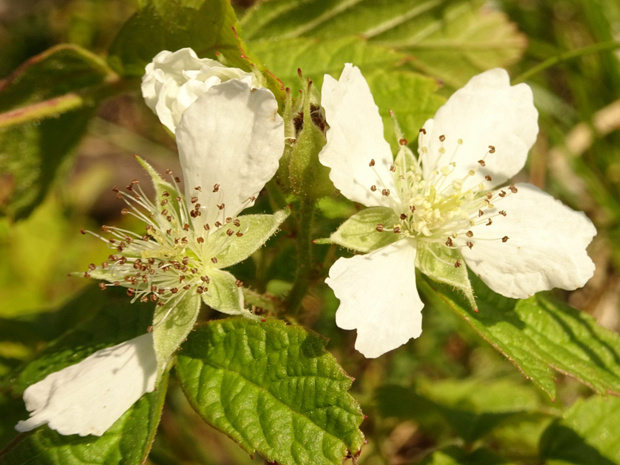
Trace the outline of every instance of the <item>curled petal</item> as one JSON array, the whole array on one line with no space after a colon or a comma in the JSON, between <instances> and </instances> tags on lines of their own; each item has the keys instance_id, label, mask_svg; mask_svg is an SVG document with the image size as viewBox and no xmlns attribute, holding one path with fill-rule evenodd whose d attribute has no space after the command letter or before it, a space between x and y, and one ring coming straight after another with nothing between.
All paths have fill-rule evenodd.
<instances>
[{"instance_id":1,"label":"curled petal","mask_svg":"<svg viewBox=\"0 0 620 465\"><path fill-rule=\"evenodd\" d=\"M531 88L525 84L510 86L509 76L504 69L492 69L474 77L461 89L455 92L437 112L433 120L428 121L420 138L420 153L426 180L432 179L434 172L455 163L454 168L449 177L453 181L464 178L463 190L469 189L483 182L486 189L502 184L521 170L538 133L537 112L533 104ZM470 170L476 171L473 176L467 175ZM480 159L485 163L481 167ZM484 176L490 176L490 181Z\"/></svg>"},{"instance_id":2,"label":"curled petal","mask_svg":"<svg viewBox=\"0 0 620 465\"><path fill-rule=\"evenodd\" d=\"M487 227L486 222L472 228L474 246L470 249L465 247L462 252L468 266L493 290L507 297L516 298L526 298L537 292L557 288L572 290L583 286L593 274L595 266L585 250L596 233L595 227L584 213L574 211L532 185L526 184L516 184L517 192L495 202L495 208L484 215L482 219L491 218L493 223ZM506 217L496 212L505 211Z\"/></svg>"},{"instance_id":3,"label":"curled petal","mask_svg":"<svg viewBox=\"0 0 620 465\"><path fill-rule=\"evenodd\" d=\"M26 407L31 413L30 418L17 424L16 429L21 432L29 431L44 424L64 435L78 434L84 436L89 434L99 436L105 433L143 394L154 390L157 373L157 364L152 333L148 333L117 345L100 350L78 363L51 374L42 380L28 387L23 394Z\"/></svg>"},{"instance_id":4,"label":"curled petal","mask_svg":"<svg viewBox=\"0 0 620 465\"><path fill-rule=\"evenodd\" d=\"M365 255L357 255L351 258L340 258L331 268L326 282L333 290L340 303L336 316L336 324L343 329L357 329L355 348L368 358L375 358L406 343L409 339L418 337L422 330L422 311L423 305L417 292L415 280L415 264L416 250L413 243L406 238Z\"/></svg>"},{"instance_id":5,"label":"curled petal","mask_svg":"<svg viewBox=\"0 0 620 465\"><path fill-rule=\"evenodd\" d=\"M234 217L242 210L253 204L256 197L265 185L275 174L284 149L284 127L282 118L277 114L278 106L274 95L267 89L251 89L249 85L237 80L230 80L211 89L186 110L177 129L177 141L185 183L185 191L187 200L195 196L202 207L201 221L212 224L218 218Z\"/></svg>"},{"instance_id":6,"label":"curled petal","mask_svg":"<svg viewBox=\"0 0 620 465\"><path fill-rule=\"evenodd\" d=\"M383 135L383 125L382 120L367 83L358 68L347 63L338 81L326 74L323 85L321 103L325 110L326 120L330 127L326 134L327 142L319 155L320 162L331 169L329 178L345 197L367 206L392 206L392 197L381 195L385 188L395 193L394 181L389 169L393 162L393 157L389 145ZM371 191L371 186L375 186L376 190ZM374 159L374 166L369 166Z\"/></svg>"},{"instance_id":7,"label":"curled petal","mask_svg":"<svg viewBox=\"0 0 620 465\"><path fill-rule=\"evenodd\" d=\"M214 60L207 58L199 58L191 48L184 48L175 52L163 51L156 55L151 63L146 66L145 73L142 80L142 92L145 102L169 130L174 133L181 119L183 112L200 96L212 87L230 79L237 79L242 80L250 85L256 85L256 80L254 75L237 68L230 68Z\"/></svg>"}]
</instances>

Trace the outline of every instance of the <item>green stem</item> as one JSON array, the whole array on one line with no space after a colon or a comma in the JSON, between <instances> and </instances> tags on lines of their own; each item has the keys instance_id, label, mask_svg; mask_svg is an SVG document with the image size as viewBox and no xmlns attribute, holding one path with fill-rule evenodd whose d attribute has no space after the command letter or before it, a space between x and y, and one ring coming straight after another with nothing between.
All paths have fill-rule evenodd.
<instances>
[{"instance_id":1,"label":"green stem","mask_svg":"<svg viewBox=\"0 0 620 465\"><path fill-rule=\"evenodd\" d=\"M522 82L534 75L552 66L562 62L568 61L574 58L593 53L618 49L620 48L620 41L608 41L593 45L565 52L550 58L546 60L522 74L512 81L514 84Z\"/></svg>"},{"instance_id":2,"label":"green stem","mask_svg":"<svg viewBox=\"0 0 620 465\"><path fill-rule=\"evenodd\" d=\"M298 312L309 287L312 268L312 239L311 235L315 209L315 202L310 199L302 198L300 208L298 220L297 243L297 270L293 286L286 300L286 305L287 313L295 316Z\"/></svg>"}]
</instances>

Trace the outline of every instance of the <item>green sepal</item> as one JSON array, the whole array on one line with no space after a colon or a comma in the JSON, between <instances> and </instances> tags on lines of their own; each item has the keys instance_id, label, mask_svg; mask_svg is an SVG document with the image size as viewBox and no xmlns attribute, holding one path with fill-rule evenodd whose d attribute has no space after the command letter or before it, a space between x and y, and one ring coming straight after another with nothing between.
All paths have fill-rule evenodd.
<instances>
[{"instance_id":1,"label":"green sepal","mask_svg":"<svg viewBox=\"0 0 620 465\"><path fill-rule=\"evenodd\" d=\"M158 372L161 374L166 367L168 361L187 336L192 329L198 316L201 305L201 300L199 294L187 292L180 300L171 306L170 303L162 306L157 306L153 320L153 327L154 345L156 353L158 365Z\"/></svg>"},{"instance_id":2,"label":"green sepal","mask_svg":"<svg viewBox=\"0 0 620 465\"><path fill-rule=\"evenodd\" d=\"M243 295L235 277L229 272L215 268L212 268L207 271L209 280L205 291L202 295L202 299L207 305L216 310L226 314L235 315L243 314L246 315L252 315L248 310L244 309L244 304Z\"/></svg>"},{"instance_id":3,"label":"green sepal","mask_svg":"<svg viewBox=\"0 0 620 465\"><path fill-rule=\"evenodd\" d=\"M237 218L240 222L239 231L244 235L240 236L235 235L227 237L228 228L224 225L217 232L213 233L213 238L209 237L209 241L229 241L229 246L223 249L221 253L216 256L218 268L226 268L240 262L248 257L264 244L277 230L280 225L290 214L290 210L286 209L270 214L245 215Z\"/></svg>"},{"instance_id":4,"label":"green sepal","mask_svg":"<svg viewBox=\"0 0 620 465\"><path fill-rule=\"evenodd\" d=\"M447 284L457 289L463 293L473 310L477 310L477 306L465 263L459 250L454 248L447 247L442 244L419 241L417 246L416 267L423 273L432 279L441 283Z\"/></svg>"},{"instance_id":5,"label":"green sepal","mask_svg":"<svg viewBox=\"0 0 620 465\"><path fill-rule=\"evenodd\" d=\"M255 321L238 318L210 321L191 333L178 356L176 371L182 387L194 409L211 425L229 436L251 455L256 450L271 463L286 465L312 464L321 465L340 465L348 454L355 455L363 444L365 438L359 429L363 416L358 404L348 391L353 381L325 348L326 338L300 327L290 326L276 320Z\"/></svg>"},{"instance_id":6,"label":"green sepal","mask_svg":"<svg viewBox=\"0 0 620 465\"><path fill-rule=\"evenodd\" d=\"M296 141L292 149L289 164L289 177L292 190L298 196L313 200L329 195L334 191L334 187L329 178L329 168L321 164L317 156L326 143L326 138L322 129L318 127L312 116L311 95L312 84L310 81L303 94L302 129L296 134ZM314 112L319 112L318 107Z\"/></svg>"},{"instance_id":7,"label":"green sepal","mask_svg":"<svg viewBox=\"0 0 620 465\"><path fill-rule=\"evenodd\" d=\"M388 245L398 240L400 236L389 231L378 232L377 225L381 224L386 228L391 229L394 225L398 223L398 218L395 213L391 208L383 207L371 207L362 210L354 214L347 220L331 235L329 239L315 241L315 243L333 243L360 252L367 253Z\"/></svg>"},{"instance_id":8,"label":"green sepal","mask_svg":"<svg viewBox=\"0 0 620 465\"><path fill-rule=\"evenodd\" d=\"M157 206L167 197L163 195L166 192L170 193L177 192L177 189L171 184L164 180L156 170L152 166L139 156L134 155L136 159L140 164L148 173L152 180L156 195Z\"/></svg>"}]
</instances>

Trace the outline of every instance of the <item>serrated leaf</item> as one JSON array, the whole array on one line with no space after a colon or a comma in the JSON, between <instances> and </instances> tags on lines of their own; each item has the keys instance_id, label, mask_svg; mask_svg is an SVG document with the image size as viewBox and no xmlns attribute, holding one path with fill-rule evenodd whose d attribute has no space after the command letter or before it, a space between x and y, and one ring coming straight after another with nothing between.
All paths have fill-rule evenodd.
<instances>
[{"instance_id":1,"label":"serrated leaf","mask_svg":"<svg viewBox=\"0 0 620 465\"><path fill-rule=\"evenodd\" d=\"M584 464L601 465L616 465L620 463L620 399L613 397L606 397L594 396L587 400L579 399L571 408L567 410L563 418L550 425L543 435L540 442L540 457L547 465L580 465Z\"/></svg>"},{"instance_id":2,"label":"serrated leaf","mask_svg":"<svg viewBox=\"0 0 620 465\"><path fill-rule=\"evenodd\" d=\"M278 229L281 224L288 216L290 212L287 210L282 210L271 215L263 214L249 215L245 215L238 217L240 224L239 230L242 232L243 236L237 236L230 243L230 247L224 248L221 253L217 255L217 266L220 268L226 268L246 259L266 242ZM218 235L226 241L227 227L222 227L213 234Z\"/></svg>"},{"instance_id":3,"label":"serrated leaf","mask_svg":"<svg viewBox=\"0 0 620 465\"><path fill-rule=\"evenodd\" d=\"M61 166L84 133L89 120L94 114L96 105L105 92L105 88L113 83L116 77L100 58L81 48L71 45L61 45L53 48L30 59L3 82L0 88L0 123L0 171L5 188L0 199L0 213L18 219L26 217L44 198Z\"/></svg>"},{"instance_id":4,"label":"serrated leaf","mask_svg":"<svg viewBox=\"0 0 620 465\"><path fill-rule=\"evenodd\" d=\"M519 301L502 297L492 292L478 280L473 280L479 312L472 311L462 296L429 281L420 282L420 288L428 292L435 292L482 337L507 358L528 378L554 399L556 393L553 370L572 376L599 393L611 393L620 395L620 336L597 325L592 317L569 306L554 300L546 294L538 294L528 299Z\"/></svg>"},{"instance_id":5,"label":"serrated leaf","mask_svg":"<svg viewBox=\"0 0 620 465\"><path fill-rule=\"evenodd\" d=\"M145 67L157 53L163 50L175 51L184 47L191 47L201 56L215 57L215 52L220 52L227 58L231 65L247 68L248 64L241 59L240 42L233 28L237 26L237 20L230 2L226 0L144 0L139 4L139 9L125 24L115 39L109 51L109 64L122 75L142 76Z\"/></svg>"},{"instance_id":6,"label":"serrated leaf","mask_svg":"<svg viewBox=\"0 0 620 465\"><path fill-rule=\"evenodd\" d=\"M348 393L352 381L324 348L325 339L300 327L286 326L283 322L272 320L257 322L244 319L230 319L211 322L191 334L178 357L177 372L183 388L193 406L208 423L227 434L250 453L257 451L268 460L284 465L299 464L340 464L349 451L356 454L363 442L363 435L358 429L363 417L358 405Z\"/></svg>"},{"instance_id":7,"label":"serrated leaf","mask_svg":"<svg viewBox=\"0 0 620 465\"><path fill-rule=\"evenodd\" d=\"M99 437L94 436L62 435L46 426L40 427L33 431L22 434L4 450L0 452L0 464L5 465L22 465L28 463L40 465L90 465L94 464L111 465L119 464L128 465L140 465L146 460L159 423L167 388L167 374L165 374L155 391L145 395L123 414L105 434Z\"/></svg>"},{"instance_id":8,"label":"serrated leaf","mask_svg":"<svg viewBox=\"0 0 620 465\"><path fill-rule=\"evenodd\" d=\"M357 35L372 43L406 53L411 57L406 65L438 78L456 88L461 86L472 76L484 70L497 66L504 67L516 61L521 55L526 45L526 39L502 13L484 7L483 0L471 1L421 0L414 2L407 0L388 1L336 0L327 1L315 0L300 2L293 0L272 0L259 2L241 20L246 40L308 38L333 39Z\"/></svg>"},{"instance_id":9,"label":"serrated leaf","mask_svg":"<svg viewBox=\"0 0 620 465\"><path fill-rule=\"evenodd\" d=\"M197 319L201 305L201 297L197 294L187 292L178 302L168 301L167 304L157 308L153 318L153 332L154 344L157 357L158 369L161 373L164 370L169 359L174 353L185 339L194 326Z\"/></svg>"},{"instance_id":10,"label":"serrated leaf","mask_svg":"<svg viewBox=\"0 0 620 465\"><path fill-rule=\"evenodd\" d=\"M323 243L334 243L347 248L360 252L367 253L388 245L399 239L398 235L388 232L381 232L377 231L377 225L382 224L385 228L390 228L399 221L393 209L385 207L369 207L361 210L353 215L348 219L325 241L320 241Z\"/></svg>"}]
</instances>

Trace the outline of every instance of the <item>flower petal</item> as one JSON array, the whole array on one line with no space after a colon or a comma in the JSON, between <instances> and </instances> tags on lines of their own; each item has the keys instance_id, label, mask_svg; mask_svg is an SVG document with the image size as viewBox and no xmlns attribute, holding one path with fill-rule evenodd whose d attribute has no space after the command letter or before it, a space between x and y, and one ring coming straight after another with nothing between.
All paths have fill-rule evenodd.
<instances>
[{"instance_id":1,"label":"flower petal","mask_svg":"<svg viewBox=\"0 0 620 465\"><path fill-rule=\"evenodd\" d=\"M394 180L389 169L393 162L391 150L383 135L383 125L382 120L367 83L358 68L347 63L338 81L326 74L323 85L321 103L325 110L326 120L330 127L326 134L327 142L319 155L320 162L331 169L329 178L345 197L367 206L392 206L392 198L381 195L382 189L388 189L395 194ZM373 184L378 189L374 192L370 190ZM375 163L374 168L368 165L374 159Z\"/></svg>"},{"instance_id":2,"label":"flower petal","mask_svg":"<svg viewBox=\"0 0 620 465\"><path fill-rule=\"evenodd\" d=\"M375 358L406 343L409 339L418 337L422 330L422 318L421 311L423 307L415 285L415 262L416 250L414 244L405 238L394 243L365 255L357 255L351 258L339 258L331 268L326 282L333 290L340 303L336 316L336 324L343 329L357 329L357 336L355 348L368 358Z\"/></svg>"},{"instance_id":3,"label":"flower petal","mask_svg":"<svg viewBox=\"0 0 620 465\"><path fill-rule=\"evenodd\" d=\"M592 222L581 212L574 211L532 185L526 184L516 184L517 192L495 202L494 212L504 210L507 216L497 215L492 217L492 225L481 224L472 228L474 245L471 249L464 248L462 252L468 266L493 290L507 297L526 298L537 292L554 288L572 290L584 285L594 272L594 264L587 254L586 249L596 232ZM491 212L484 215L482 219L493 216ZM508 237L504 243L502 237Z\"/></svg>"},{"instance_id":4,"label":"flower petal","mask_svg":"<svg viewBox=\"0 0 620 465\"><path fill-rule=\"evenodd\" d=\"M251 85L256 85L256 79L252 73L248 73L238 68L230 68L215 60L207 58L199 58L191 48L184 48L175 52L165 51L158 53L146 67L141 86L143 97L147 105L159 118L161 122L174 134L183 113L199 96L203 94L213 86L230 79L239 79Z\"/></svg>"},{"instance_id":5,"label":"flower petal","mask_svg":"<svg viewBox=\"0 0 620 465\"><path fill-rule=\"evenodd\" d=\"M525 163L528 151L535 141L538 132L537 111L534 106L531 89L525 84L510 86L509 76L504 69L492 69L474 77L461 89L454 93L425 126L426 134L421 134L419 147L425 179L430 180L435 170L440 170L451 162L456 164L448 180L465 179L463 190L467 190L484 181L484 187L488 189L503 183L521 170ZM477 171L472 177L467 175L469 170ZM486 181L484 176L490 176L492 181ZM484 161L484 168L479 163L479 159ZM442 142L441 136L446 137Z\"/></svg>"},{"instance_id":6,"label":"flower petal","mask_svg":"<svg viewBox=\"0 0 620 465\"><path fill-rule=\"evenodd\" d=\"M157 364L152 334L148 333L117 345L100 350L78 363L51 374L41 381L29 386L24 393L26 408L32 413L30 418L17 424L16 429L21 432L29 431L44 424L64 435L77 434L84 436L90 434L100 436L111 427L113 423L145 393L154 391L157 374Z\"/></svg>"},{"instance_id":7,"label":"flower petal","mask_svg":"<svg viewBox=\"0 0 620 465\"><path fill-rule=\"evenodd\" d=\"M218 219L235 216L242 210L253 204L254 199L275 173L284 149L284 127L282 118L277 113L278 105L272 93L266 89L251 89L249 85L237 80L231 80L212 88L186 110L177 129L177 141L185 183L185 192L188 200L195 195L202 208L202 221L211 224ZM200 187L202 191L197 191L194 187Z\"/></svg>"}]
</instances>

